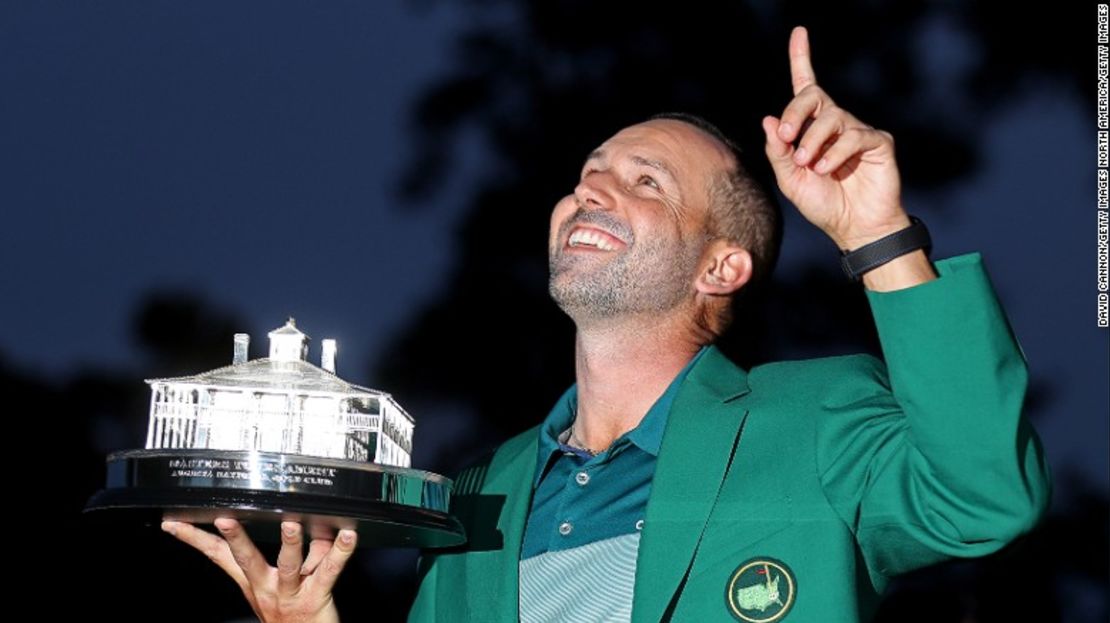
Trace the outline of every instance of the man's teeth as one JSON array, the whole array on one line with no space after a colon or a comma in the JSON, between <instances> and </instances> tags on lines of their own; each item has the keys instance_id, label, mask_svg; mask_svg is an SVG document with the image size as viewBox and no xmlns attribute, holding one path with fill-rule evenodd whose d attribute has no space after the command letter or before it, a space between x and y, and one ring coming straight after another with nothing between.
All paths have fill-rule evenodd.
<instances>
[{"instance_id":1,"label":"man's teeth","mask_svg":"<svg viewBox=\"0 0 1110 623\"><path fill-rule=\"evenodd\" d=\"M599 233L594 231L581 229L573 232L569 238L568 243L571 247L586 245L609 251L615 250L615 246L610 243L606 237Z\"/></svg>"}]
</instances>

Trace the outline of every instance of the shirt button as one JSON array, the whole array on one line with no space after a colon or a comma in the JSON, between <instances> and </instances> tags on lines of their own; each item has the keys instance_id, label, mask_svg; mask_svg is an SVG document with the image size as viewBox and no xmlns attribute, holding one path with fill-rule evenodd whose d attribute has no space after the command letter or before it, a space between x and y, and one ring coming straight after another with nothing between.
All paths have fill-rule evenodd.
<instances>
[{"instance_id":1,"label":"shirt button","mask_svg":"<svg viewBox=\"0 0 1110 623\"><path fill-rule=\"evenodd\" d=\"M584 486L589 482L590 478L589 474L583 471L577 473L575 479L579 485Z\"/></svg>"},{"instance_id":2,"label":"shirt button","mask_svg":"<svg viewBox=\"0 0 1110 623\"><path fill-rule=\"evenodd\" d=\"M558 530L561 535L566 536L572 532L573 528L572 524L569 522L564 522L559 526Z\"/></svg>"},{"instance_id":3,"label":"shirt button","mask_svg":"<svg viewBox=\"0 0 1110 623\"><path fill-rule=\"evenodd\" d=\"M643 529L644 521L642 518L635 523L635 528L638 532L639 531Z\"/></svg>"}]
</instances>

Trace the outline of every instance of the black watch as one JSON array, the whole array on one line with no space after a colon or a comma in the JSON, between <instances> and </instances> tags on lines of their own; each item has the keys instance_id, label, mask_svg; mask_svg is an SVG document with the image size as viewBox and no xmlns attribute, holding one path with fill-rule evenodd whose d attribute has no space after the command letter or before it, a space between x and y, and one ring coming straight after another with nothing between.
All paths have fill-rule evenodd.
<instances>
[{"instance_id":1,"label":"black watch","mask_svg":"<svg viewBox=\"0 0 1110 623\"><path fill-rule=\"evenodd\" d=\"M913 215L909 216L911 222L910 226L881 238L852 251L841 250L841 264L846 276L855 281L861 280L863 274L904 254L923 248L928 256L931 250L931 239L924 223Z\"/></svg>"}]
</instances>

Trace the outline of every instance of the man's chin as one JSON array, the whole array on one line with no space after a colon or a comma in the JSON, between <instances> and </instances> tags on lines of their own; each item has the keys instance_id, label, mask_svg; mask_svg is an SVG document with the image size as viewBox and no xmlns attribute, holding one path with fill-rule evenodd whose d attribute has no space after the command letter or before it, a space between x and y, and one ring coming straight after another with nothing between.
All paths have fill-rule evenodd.
<instances>
[{"instance_id":1,"label":"man's chin","mask_svg":"<svg viewBox=\"0 0 1110 623\"><path fill-rule=\"evenodd\" d=\"M573 319L608 317L616 314L620 305L616 289L611 283L602 283L602 280L584 278L580 275L555 273L549 282L549 294L558 306Z\"/></svg>"},{"instance_id":2,"label":"man's chin","mask_svg":"<svg viewBox=\"0 0 1110 623\"><path fill-rule=\"evenodd\" d=\"M613 289L613 284L597 271L585 271L579 267L567 265L553 267L550 273L549 284L550 288L560 290L575 298L588 297L592 292L597 291L605 292ZM580 293L577 297L572 293Z\"/></svg>"}]
</instances>

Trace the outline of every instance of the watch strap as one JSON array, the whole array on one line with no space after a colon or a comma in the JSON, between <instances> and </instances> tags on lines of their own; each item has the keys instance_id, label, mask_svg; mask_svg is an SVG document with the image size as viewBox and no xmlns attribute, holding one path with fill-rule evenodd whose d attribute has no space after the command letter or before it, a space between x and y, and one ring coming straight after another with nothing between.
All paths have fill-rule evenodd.
<instances>
[{"instance_id":1,"label":"watch strap","mask_svg":"<svg viewBox=\"0 0 1110 623\"><path fill-rule=\"evenodd\" d=\"M898 257L923 248L927 255L931 250L931 238L925 225L919 218L910 215L910 226L867 244L856 250L841 250L841 265L846 275L851 279L857 281L861 280L863 274Z\"/></svg>"}]
</instances>

